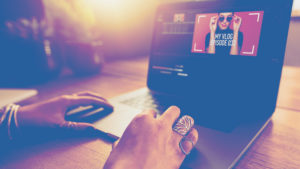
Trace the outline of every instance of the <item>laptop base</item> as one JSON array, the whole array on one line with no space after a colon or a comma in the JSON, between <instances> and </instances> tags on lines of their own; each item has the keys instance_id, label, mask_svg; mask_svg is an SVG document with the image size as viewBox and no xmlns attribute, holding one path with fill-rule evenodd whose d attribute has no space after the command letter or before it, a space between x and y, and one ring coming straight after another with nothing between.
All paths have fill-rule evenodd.
<instances>
[{"instance_id":1,"label":"laptop base","mask_svg":"<svg viewBox=\"0 0 300 169\"><path fill-rule=\"evenodd\" d=\"M244 153L265 127L271 119L265 118L263 119L258 119L258 120L246 123L242 123L229 132L226 132L205 127L198 125L194 126L198 131L199 135L199 139L196 145L195 149L192 153L192 155L188 156L182 166L183 168L216 169L223 169L232 168L238 161ZM121 137L126 128L134 117L143 111L140 109L134 108L125 104L121 103L124 99L138 96L144 93L149 91L146 87L138 90L119 96L110 100L110 102L115 106L115 111L106 117L95 122L95 126L102 131L110 135L117 137Z\"/></svg>"}]
</instances>

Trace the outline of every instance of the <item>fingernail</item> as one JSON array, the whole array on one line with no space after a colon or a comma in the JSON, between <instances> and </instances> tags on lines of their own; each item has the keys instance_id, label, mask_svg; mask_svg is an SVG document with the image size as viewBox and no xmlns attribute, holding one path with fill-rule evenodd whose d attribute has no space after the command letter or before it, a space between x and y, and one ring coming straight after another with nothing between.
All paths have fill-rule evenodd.
<instances>
[{"instance_id":1,"label":"fingernail","mask_svg":"<svg viewBox=\"0 0 300 169\"><path fill-rule=\"evenodd\" d=\"M171 109L175 111L179 111L180 113L180 108L174 105L169 107L171 108L169 109Z\"/></svg>"}]
</instances>

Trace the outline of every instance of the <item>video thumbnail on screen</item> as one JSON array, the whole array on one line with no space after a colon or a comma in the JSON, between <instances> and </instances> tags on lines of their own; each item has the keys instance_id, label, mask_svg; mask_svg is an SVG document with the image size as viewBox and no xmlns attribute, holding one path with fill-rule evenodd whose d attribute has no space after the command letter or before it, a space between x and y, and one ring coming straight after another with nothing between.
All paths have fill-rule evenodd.
<instances>
[{"instance_id":1,"label":"video thumbnail on screen","mask_svg":"<svg viewBox=\"0 0 300 169\"><path fill-rule=\"evenodd\" d=\"M192 49L192 53L200 53L217 54L234 55L253 56L257 56L259 42L261 31L261 27L263 19L264 11L251 11L249 12L225 12L215 13L197 14L196 17L193 38Z\"/></svg>"}]
</instances>

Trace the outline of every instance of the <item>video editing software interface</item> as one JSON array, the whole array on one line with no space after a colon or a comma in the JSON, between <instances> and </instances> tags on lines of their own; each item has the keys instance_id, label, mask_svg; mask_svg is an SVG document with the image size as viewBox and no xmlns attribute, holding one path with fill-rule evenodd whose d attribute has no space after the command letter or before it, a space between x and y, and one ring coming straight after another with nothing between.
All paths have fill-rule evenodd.
<instances>
[{"instance_id":1,"label":"video editing software interface","mask_svg":"<svg viewBox=\"0 0 300 169\"><path fill-rule=\"evenodd\" d=\"M189 72L185 63L190 59L187 58L208 57L228 57L232 56L245 57L257 57L259 45L259 40L261 35L261 31L264 15L264 11L231 11L208 13L202 13L196 10L181 10L176 11L160 11L156 17L156 27L152 49L152 58L151 71L156 74L179 78L184 78L189 77Z\"/></svg>"}]
</instances>

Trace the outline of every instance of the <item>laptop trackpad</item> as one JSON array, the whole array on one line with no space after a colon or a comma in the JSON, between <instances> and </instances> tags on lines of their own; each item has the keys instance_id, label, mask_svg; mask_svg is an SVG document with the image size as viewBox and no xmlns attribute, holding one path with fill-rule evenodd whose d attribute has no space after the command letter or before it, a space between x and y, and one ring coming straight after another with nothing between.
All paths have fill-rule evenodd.
<instances>
[{"instance_id":1,"label":"laptop trackpad","mask_svg":"<svg viewBox=\"0 0 300 169\"><path fill-rule=\"evenodd\" d=\"M132 120L137 114L141 113L141 110L133 108L129 106L123 104L117 103L112 102L112 103L114 106L114 112L110 114L104 118L94 122L94 124L96 127L98 129L106 133L108 133L118 137L121 137L125 130Z\"/></svg>"}]
</instances>

